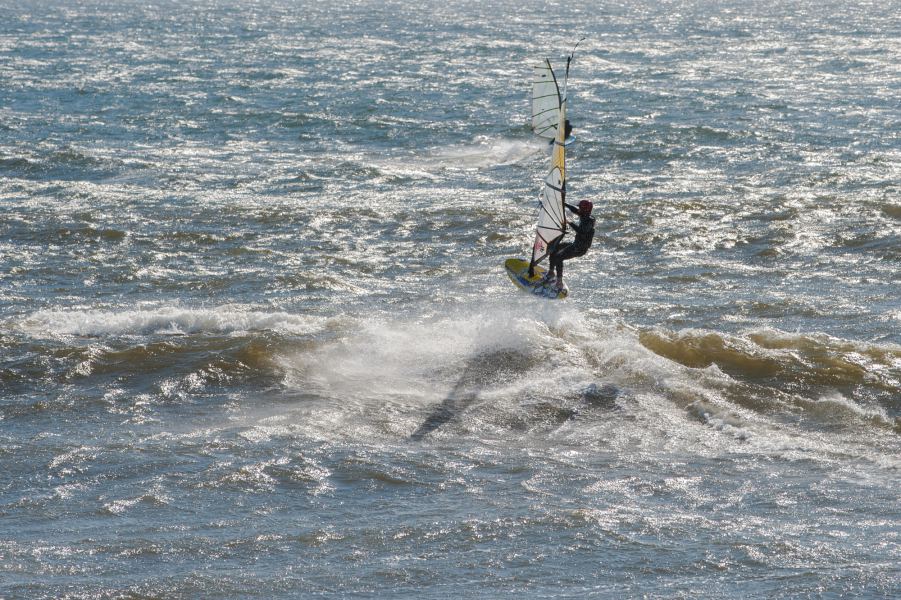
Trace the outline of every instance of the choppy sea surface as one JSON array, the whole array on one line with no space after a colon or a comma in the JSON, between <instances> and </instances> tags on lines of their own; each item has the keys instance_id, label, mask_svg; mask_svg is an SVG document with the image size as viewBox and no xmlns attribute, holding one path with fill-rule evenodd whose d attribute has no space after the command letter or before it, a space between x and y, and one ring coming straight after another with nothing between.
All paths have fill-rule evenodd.
<instances>
[{"instance_id":1,"label":"choppy sea surface","mask_svg":"<svg viewBox=\"0 0 901 600\"><path fill-rule=\"evenodd\" d=\"M644 598L899 597L901 586L901 2L634 1L377 2L0 0L0 598L265 598L292 597L472 598ZM592 199L599 223L593 250L565 266L571 298L554 303L521 295L503 273L503 260L529 251L548 148L528 130L530 65L547 56L557 67L582 35L571 70L569 111L578 138L569 156L569 200Z\"/></svg>"}]
</instances>

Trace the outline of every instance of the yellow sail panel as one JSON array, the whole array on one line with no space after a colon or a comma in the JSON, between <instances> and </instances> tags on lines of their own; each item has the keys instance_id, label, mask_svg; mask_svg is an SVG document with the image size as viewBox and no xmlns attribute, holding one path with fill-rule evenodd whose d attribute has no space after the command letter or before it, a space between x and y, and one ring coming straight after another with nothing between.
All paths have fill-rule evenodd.
<instances>
[{"instance_id":1,"label":"yellow sail panel","mask_svg":"<svg viewBox=\"0 0 901 600\"><path fill-rule=\"evenodd\" d=\"M561 177L565 183L565 144L566 134L565 130L566 116L566 99L564 98L560 102L559 116L552 158L552 162L553 166L559 169L561 173ZM562 199L561 201L561 209L562 207Z\"/></svg>"}]
</instances>

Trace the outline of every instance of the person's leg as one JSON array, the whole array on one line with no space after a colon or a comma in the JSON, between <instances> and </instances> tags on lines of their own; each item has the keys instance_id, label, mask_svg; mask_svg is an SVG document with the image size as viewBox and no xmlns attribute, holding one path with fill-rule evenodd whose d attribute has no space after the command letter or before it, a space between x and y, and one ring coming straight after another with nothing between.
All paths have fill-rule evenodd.
<instances>
[{"instance_id":1,"label":"person's leg","mask_svg":"<svg viewBox=\"0 0 901 600\"><path fill-rule=\"evenodd\" d=\"M556 267L556 255L552 254L549 259L549 263L547 271L544 277L544 282L549 282L554 278L554 274Z\"/></svg>"},{"instance_id":2,"label":"person's leg","mask_svg":"<svg viewBox=\"0 0 901 600\"><path fill-rule=\"evenodd\" d=\"M563 261L576 257L578 254L572 244L567 244L566 246L562 247L556 256L557 263L557 284L558 286L562 285L563 269Z\"/></svg>"},{"instance_id":3,"label":"person's leg","mask_svg":"<svg viewBox=\"0 0 901 600\"><path fill-rule=\"evenodd\" d=\"M547 273L544 274L544 282L546 283L554 279L554 272L557 268L557 258L560 254L560 250L555 243L548 259Z\"/></svg>"},{"instance_id":4,"label":"person's leg","mask_svg":"<svg viewBox=\"0 0 901 600\"><path fill-rule=\"evenodd\" d=\"M559 249L559 239L558 239L551 243L548 249L548 268L543 280L545 282L552 280L555 267L556 255Z\"/></svg>"}]
</instances>

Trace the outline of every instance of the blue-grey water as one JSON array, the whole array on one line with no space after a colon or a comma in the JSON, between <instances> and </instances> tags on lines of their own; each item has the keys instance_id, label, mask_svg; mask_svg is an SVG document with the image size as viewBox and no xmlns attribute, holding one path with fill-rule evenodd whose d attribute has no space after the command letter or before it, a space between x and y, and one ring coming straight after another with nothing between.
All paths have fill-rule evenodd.
<instances>
[{"instance_id":1,"label":"blue-grey water","mask_svg":"<svg viewBox=\"0 0 901 600\"><path fill-rule=\"evenodd\" d=\"M284 598L290 597L489 598L893 598L901 593L901 3L854 1L480 2L424 0L411 2L0 0L0 598ZM519 293L504 276L503 260L528 253L548 153L528 128L530 65L547 56L557 66L582 35L571 70L569 111L578 141L569 152L569 200L593 200L599 227L591 253L566 265L570 299L551 303Z\"/></svg>"}]
</instances>

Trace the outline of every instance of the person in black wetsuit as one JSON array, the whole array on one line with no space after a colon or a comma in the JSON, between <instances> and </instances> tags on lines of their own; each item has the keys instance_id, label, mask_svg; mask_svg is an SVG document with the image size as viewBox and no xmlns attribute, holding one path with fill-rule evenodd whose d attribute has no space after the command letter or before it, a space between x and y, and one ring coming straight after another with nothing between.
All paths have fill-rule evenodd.
<instances>
[{"instance_id":1,"label":"person in black wetsuit","mask_svg":"<svg viewBox=\"0 0 901 600\"><path fill-rule=\"evenodd\" d=\"M549 258L549 268L544 280L545 284L549 283L553 280L556 272L556 288L563 288L563 261L573 258L583 256L589 249L593 241L595 220L591 215L594 206L590 201L582 200L576 207L566 203L566 208L579 216L578 224L570 221L569 224L575 232L575 239L569 243L558 243Z\"/></svg>"},{"instance_id":2,"label":"person in black wetsuit","mask_svg":"<svg viewBox=\"0 0 901 600\"><path fill-rule=\"evenodd\" d=\"M570 138L572 134L573 128L569 120L570 119L566 119L564 129L565 133L564 138L564 142ZM556 138L548 140L548 144L553 147Z\"/></svg>"}]
</instances>

